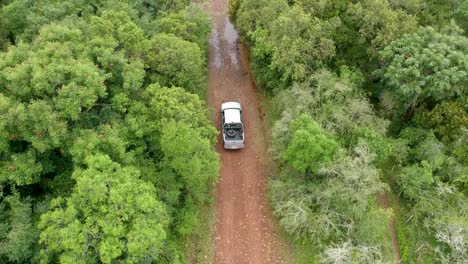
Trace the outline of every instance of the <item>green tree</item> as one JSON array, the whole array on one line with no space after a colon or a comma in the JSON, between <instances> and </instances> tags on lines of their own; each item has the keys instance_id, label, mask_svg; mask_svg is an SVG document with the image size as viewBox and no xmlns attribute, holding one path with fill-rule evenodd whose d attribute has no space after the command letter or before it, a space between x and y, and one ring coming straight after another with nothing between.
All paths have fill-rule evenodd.
<instances>
[{"instance_id":1,"label":"green tree","mask_svg":"<svg viewBox=\"0 0 468 264\"><path fill-rule=\"evenodd\" d=\"M164 155L165 159L164 163L182 177L187 192L193 197L195 201L207 201L206 194L216 179L219 172L220 165L218 156L214 150L209 139L202 137L197 130L186 124L179 122L177 123L170 123L165 126L161 137L161 149Z\"/></svg>"},{"instance_id":2,"label":"green tree","mask_svg":"<svg viewBox=\"0 0 468 264\"><path fill-rule=\"evenodd\" d=\"M11 262L21 263L28 262L37 254L37 244L39 233L33 221L32 207L31 198L21 199L18 193L15 190L14 194L2 198L4 199L0 205L0 218L2 223L0 225L0 256L4 256Z\"/></svg>"},{"instance_id":3,"label":"green tree","mask_svg":"<svg viewBox=\"0 0 468 264\"><path fill-rule=\"evenodd\" d=\"M11 48L8 53L2 55L2 61L0 65L0 91L10 99L12 103L7 115L7 123L10 131L18 137L32 143L34 147L41 151L57 146L63 136L68 121L79 120L82 110L92 108L98 99L106 95L103 77L92 61L82 56L81 52L84 48L81 42L81 34L79 30L59 25L51 25L42 29L38 40L31 45L24 44Z\"/></svg>"},{"instance_id":4,"label":"green tree","mask_svg":"<svg viewBox=\"0 0 468 264\"><path fill-rule=\"evenodd\" d=\"M163 204L154 198L156 194L153 186L139 179L139 171L131 167L123 167L112 161L107 155L97 155L86 157L86 169L76 169L72 176L77 182L69 198L58 197L52 201L49 211L42 216L39 226L41 230L40 242L43 247L41 251L41 261L46 262L57 260L61 262L68 263L79 261L81 263L110 263L117 260L136 262L146 259L155 259L160 253L162 244L166 237L166 230L167 218Z\"/></svg>"},{"instance_id":5,"label":"green tree","mask_svg":"<svg viewBox=\"0 0 468 264\"><path fill-rule=\"evenodd\" d=\"M368 82L372 78L371 73L378 68L377 53L391 42L406 33L415 31L417 28L417 21L415 16L409 14L404 10L397 7L399 1L378 0L378 1L369 0L359 1L323 1L311 1L309 2L327 3L323 5L317 4L311 4L316 11L323 10L322 13L337 17L341 20L342 24L336 30L333 39L336 44L336 55L332 63L334 67L345 65L350 65L359 68L366 77ZM404 1L406 5L410 1Z\"/></svg>"},{"instance_id":6,"label":"green tree","mask_svg":"<svg viewBox=\"0 0 468 264\"><path fill-rule=\"evenodd\" d=\"M467 130L466 128L461 130L461 134L459 138L453 143L451 147L453 152L454 156L458 158L463 164L468 165L468 128Z\"/></svg>"},{"instance_id":7,"label":"green tree","mask_svg":"<svg viewBox=\"0 0 468 264\"><path fill-rule=\"evenodd\" d=\"M290 127L292 134L291 142L288 145L283 155L284 161L299 172L309 172L314 173L324 166L328 165L333 161L338 149L338 145L334 139L324 131L323 131L321 127L307 115L303 114L297 119L291 122Z\"/></svg>"},{"instance_id":8,"label":"green tree","mask_svg":"<svg viewBox=\"0 0 468 264\"><path fill-rule=\"evenodd\" d=\"M230 19L235 23L237 19L237 14L241 4L244 1L242 0L232 0L230 1L229 2L229 6L228 10Z\"/></svg>"},{"instance_id":9,"label":"green tree","mask_svg":"<svg viewBox=\"0 0 468 264\"><path fill-rule=\"evenodd\" d=\"M208 49L208 42L206 41L211 31L211 25L210 20L200 7L196 5L192 5L177 13L171 13L166 16L162 16L156 20L156 32L159 33L173 34L185 40L197 44L207 55Z\"/></svg>"},{"instance_id":10,"label":"green tree","mask_svg":"<svg viewBox=\"0 0 468 264\"><path fill-rule=\"evenodd\" d=\"M147 168L144 178L155 185L159 191L158 195L168 206L168 213L173 216L171 225L178 235L186 236L191 233L196 223L196 211L199 205L209 201L207 194L219 171L219 158L213 148L216 138L217 132L208 118L204 103L196 95L189 93L181 88L162 88L158 85L150 85L144 93L142 102L133 104L130 109L126 119L128 138L128 147L133 155L144 155L135 161L141 167Z\"/></svg>"},{"instance_id":11,"label":"green tree","mask_svg":"<svg viewBox=\"0 0 468 264\"><path fill-rule=\"evenodd\" d=\"M212 142L215 142L217 133L207 116L207 112L205 104L197 95L188 92L181 88L174 87L172 88L162 87L158 85L150 85L145 89L143 103L134 104L131 108L127 117L127 123L133 134L139 138L146 136L151 143L154 144L159 141L159 136L163 128L167 124L171 122L180 122L189 126L198 131L202 137L207 138Z\"/></svg>"},{"instance_id":12,"label":"green tree","mask_svg":"<svg viewBox=\"0 0 468 264\"><path fill-rule=\"evenodd\" d=\"M351 137L349 142L346 142L349 144L349 148L353 149L356 146L362 141L366 142L369 148L372 152L376 154L376 161L381 161L385 160L388 156L391 148L390 143L386 137L375 130L370 128L364 127L356 127L352 132Z\"/></svg>"},{"instance_id":13,"label":"green tree","mask_svg":"<svg viewBox=\"0 0 468 264\"><path fill-rule=\"evenodd\" d=\"M288 127L291 118L295 118L304 112L309 114L318 123L332 133L342 138L344 142L350 142L354 132L359 127L366 127L373 130L382 136L387 132L388 121L380 118L375 115L372 110L372 106L368 100L362 93L357 85L353 83L355 78L353 74L339 78L334 74L327 70L320 70L311 75L307 82L293 85L290 89L279 92L274 98L274 102L276 115L282 115L282 118L274 125L273 134L281 131ZM281 138L285 139L289 138L290 131L283 131Z\"/></svg>"},{"instance_id":14,"label":"green tree","mask_svg":"<svg viewBox=\"0 0 468 264\"><path fill-rule=\"evenodd\" d=\"M423 197L422 193L431 189L432 185L435 181L432 172L432 168L427 162L423 161L420 165L416 164L408 167L403 168L400 174L400 182L401 188L405 197L413 201L417 201Z\"/></svg>"},{"instance_id":15,"label":"green tree","mask_svg":"<svg viewBox=\"0 0 468 264\"><path fill-rule=\"evenodd\" d=\"M1 172L1 182L10 184L27 185L37 183L41 180L41 176L54 171L54 159L62 154L51 155L51 152L63 153L70 129L83 118L83 113L88 113L95 105L98 100L106 95L105 78L95 65L92 60L83 55L84 48L81 31L68 25L51 24L42 29L37 40L33 44L20 43L16 46L12 46L6 53L0 54L0 109L4 134L9 139L3 149L6 155L0 160Z\"/></svg>"},{"instance_id":16,"label":"green tree","mask_svg":"<svg viewBox=\"0 0 468 264\"><path fill-rule=\"evenodd\" d=\"M456 10L454 16L455 20L460 27L464 30L464 34L467 35L468 35L468 1L465 0L461 2L461 3Z\"/></svg>"},{"instance_id":17,"label":"green tree","mask_svg":"<svg viewBox=\"0 0 468 264\"><path fill-rule=\"evenodd\" d=\"M302 81L314 70L320 67L322 63L333 57L335 53L335 45L332 36L333 31L337 26L327 21L323 21L306 13L299 6L295 6L287 9L276 18L272 23L270 29L271 36L268 39L266 44L273 48L270 67L281 73L281 79L287 83L289 80L298 81Z\"/></svg>"},{"instance_id":18,"label":"green tree","mask_svg":"<svg viewBox=\"0 0 468 264\"><path fill-rule=\"evenodd\" d=\"M101 52L101 54L94 54L96 57L99 56L98 61L108 59L104 56L108 55L101 49L111 46L115 50L117 50L125 52L126 57L141 57L149 49L149 42L146 38L142 29L132 21L131 17L126 12L120 11L104 11L101 16L94 16L90 18L90 25L91 27L90 34L93 38L92 41L96 43L91 44L95 52ZM100 46L96 47L92 44L99 44L103 46L102 48Z\"/></svg>"},{"instance_id":19,"label":"green tree","mask_svg":"<svg viewBox=\"0 0 468 264\"><path fill-rule=\"evenodd\" d=\"M236 11L236 15L237 19L234 20L239 29L248 36L249 35L258 29L269 29L273 21L284 11L289 9L288 3L284 0L275 0L271 1L265 0L241 0L243 1L238 1L239 3L238 11ZM230 4L234 6L236 2L234 1L230 1Z\"/></svg>"},{"instance_id":20,"label":"green tree","mask_svg":"<svg viewBox=\"0 0 468 264\"><path fill-rule=\"evenodd\" d=\"M169 173L174 172L180 184L180 193L182 194L179 199L182 201L184 210L178 213L178 232L183 235L191 234L195 225L198 206L211 200L208 194L218 176L220 167L220 163L218 155L214 150L209 139L202 137L197 130L192 128L190 125L179 122L166 124L162 131L161 142L161 148L164 158L162 166L164 166L163 171Z\"/></svg>"},{"instance_id":21,"label":"green tree","mask_svg":"<svg viewBox=\"0 0 468 264\"><path fill-rule=\"evenodd\" d=\"M304 10L311 14L311 15L316 16L322 19L329 19L333 17L341 17L348 7L351 1L349 0L294 0L294 4L302 6Z\"/></svg>"},{"instance_id":22,"label":"green tree","mask_svg":"<svg viewBox=\"0 0 468 264\"><path fill-rule=\"evenodd\" d=\"M424 0L389 0L389 6L394 9L402 9L406 11L407 13L417 15L421 12L424 7L425 2L428 2Z\"/></svg>"},{"instance_id":23,"label":"green tree","mask_svg":"<svg viewBox=\"0 0 468 264\"><path fill-rule=\"evenodd\" d=\"M142 29L134 23L129 15L122 11L106 11L100 16L94 16L90 17L89 28L85 37L87 44L87 48L86 55L96 62L96 65L105 77L105 82L108 94L108 96L103 103L111 104L113 109L122 113L126 112L130 103L130 98L137 99L140 95L140 90L144 83L145 74L145 67L143 58L149 50L150 42L146 37Z\"/></svg>"},{"instance_id":24,"label":"green tree","mask_svg":"<svg viewBox=\"0 0 468 264\"><path fill-rule=\"evenodd\" d=\"M460 102L454 101L444 101L435 106L432 110L428 111L420 111L416 113L415 120L420 126L426 128L430 129L434 129L438 137L445 142L449 142L456 139L461 136L462 133L461 128L468 128L468 114L464 107L462 106Z\"/></svg>"},{"instance_id":25,"label":"green tree","mask_svg":"<svg viewBox=\"0 0 468 264\"><path fill-rule=\"evenodd\" d=\"M383 190L384 186L380 181L378 170L371 165L374 157L365 144L359 144L350 156L344 155L337 158L334 163L319 170L317 174L312 177L298 177L297 173L284 170L279 178L272 181L270 187L270 195L274 212L279 218L279 224L289 233L293 235L295 239L308 241L316 245L322 245L332 241L338 241L347 237L355 231L355 225L361 221L369 208L369 202L376 193Z\"/></svg>"},{"instance_id":26,"label":"green tree","mask_svg":"<svg viewBox=\"0 0 468 264\"><path fill-rule=\"evenodd\" d=\"M0 49L5 47L9 44L15 44L17 38L24 30L28 25L27 20L23 18L30 14L31 2L26 0L17 0L15 1L9 1L3 5L3 3L0 7L0 20L2 27L0 30L0 36L2 37L0 41Z\"/></svg>"},{"instance_id":27,"label":"green tree","mask_svg":"<svg viewBox=\"0 0 468 264\"><path fill-rule=\"evenodd\" d=\"M172 34L164 34L156 34L152 39L150 51L147 58L147 62L149 66L149 77L152 82L156 82L164 86L172 86L183 87L188 91L203 96L205 90L206 82L203 68L204 62L203 54L200 48L197 44L186 41Z\"/></svg>"},{"instance_id":28,"label":"green tree","mask_svg":"<svg viewBox=\"0 0 468 264\"><path fill-rule=\"evenodd\" d=\"M219 160L213 148L217 133L208 119L205 104L199 97L180 88L162 88L157 84L146 87L154 79L167 85L178 84L201 94L206 83L205 52L210 24L198 5L185 9L189 1L118 1L114 0L94 1L80 0L58 1L5 0L0 2L0 124L0 262L73 262L79 259L81 263L106 262L161 262L174 263L183 259L183 241L192 231L197 220L197 205L210 200L208 191L218 172ZM199 148L186 154L171 133L180 130L185 145ZM18 189L18 195L1 196L9 187ZM44 213L40 222L41 236L35 230L37 219ZM168 123L177 124L177 128L165 128ZM50 211L42 210L53 200ZM38 256L39 241L43 252ZM189 174L189 166L197 175ZM32 195L32 199L20 199ZM196 146L192 141L195 134Z\"/></svg>"},{"instance_id":29,"label":"green tree","mask_svg":"<svg viewBox=\"0 0 468 264\"><path fill-rule=\"evenodd\" d=\"M375 73L382 78L383 89L388 90L392 95L397 104L396 113L406 113L404 117L409 119L417 106L423 103L438 102L460 96L462 100L466 100L468 65L468 51L468 40L461 35L457 27L453 24L450 33L438 32L430 27L422 28L417 32L405 36L393 42L380 53L383 68Z\"/></svg>"},{"instance_id":30,"label":"green tree","mask_svg":"<svg viewBox=\"0 0 468 264\"><path fill-rule=\"evenodd\" d=\"M449 25L452 18L457 8L465 0L455 1L446 1L428 0L424 0L421 4L421 9L418 15L419 20L421 25L426 26L431 26L437 29L441 29L445 26Z\"/></svg>"},{"instance_id":31,"label":"green tree","mask_svg":"<svg viewBox=\"0 0 468 264\"><path fill-rule=\"evenodd\" d=\"M86 157L98 153L107 154L112 160L123 164L131 162L131 159L126 151L128 143L125 137L121 136L125 131L117 124L112 125L102 125L92 130L90 129L77 129L72 132L73 143L71 145L68 149L72 157L73 163L76 165L84 164Z\"/></svg>"},{"instance_id":32,"label":"green tree","mask_svg":"<svg viewBox=\"0 0 468 264\"><path fill-rule=\"evenodd\" d=\"M68 18L75 17L87 19L92 16L99 15L107 11L112 11L124 12L131 16L133 21L150 32L151 27L154 27L154 19L161 14L168 11L182 9L189 4L187 0L169 1L165 0L155 1L148 1L144 0L134 1L123 0L125 1L107 0L98 1L76 0L61 1L53 0L34 1L24 0L14 0L1 8L2 18L4 18L5 28L7 35L14 42L20 40L31 42L34 39L41 28L46 25L58 21L67 20ZM75 22L77 25L87 21L77 19Z\"/></svg>"},{"instance_id":33,"label":"green tree","mask_svg":"<svg viewBox=\"0 0 468 264\"><path fill-rule=\"evenodd\" d=\"M389 43L407 33L415 31L417 27L417 22L415 17L408 14L402 10L394 9L390 8L388 0L363 0L349 6L348 12L352 20L356 23L358 28L360 41L365 42L371 56L376 56L378 51L386 47Z\"/></svg>"},{"instance_id":34,"label":"green tree","mask_svg":"<svg viewBox=\"0 0 468 264\"><path fill-rule=\"evenodd\" d=\"M155 0L157 1L151 0L136 0L135 3L136 7L141 13L146 14L157 14L160 12L171 12L178 11L182 9L190 3L190 0Z\"/></svg>"},{"instance_id":35,"label":"green tree","mask_svg":"<svg viewBox=\"0 0 468 264\"><path fill-rule=\"evenodd\" d=\"M43 170L43 166L38 160L35 150L31 149L21 153L11 153L9 158L5 158L4 160L0 161L0 166L2 167L2 171L0 173L0 183L8 183L17 185L21 186L36 183L40 181L40 177Z\"/></svg>"}]
</instances>

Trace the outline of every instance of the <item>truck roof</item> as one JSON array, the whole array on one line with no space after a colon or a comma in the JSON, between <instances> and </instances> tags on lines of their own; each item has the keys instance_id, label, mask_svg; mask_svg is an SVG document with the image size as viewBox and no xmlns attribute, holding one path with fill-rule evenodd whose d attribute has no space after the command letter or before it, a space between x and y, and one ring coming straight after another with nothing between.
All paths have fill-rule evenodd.
<instances>
[{"instance_id":1,"label":"truck roof","mask_svg":"<svg viewBox=\"0 0 468 264\"><path fill-rule=\"evenodd\" d=\"M238 109L225 109L224 112L225 123L241 123L241 117L240 110Z\"/></svg>"},{"instance_id":2,"label":"truck roof","mask_svg":"<svg viewBox=\"0 0 468 264\"><path fill-rule=\"evenodd\" d=\"M241 107L240 103L236 102L226 102L222 104L221 109L221 110L230 109L238 109L242 110Z\"/></svg>"}]
</instances>

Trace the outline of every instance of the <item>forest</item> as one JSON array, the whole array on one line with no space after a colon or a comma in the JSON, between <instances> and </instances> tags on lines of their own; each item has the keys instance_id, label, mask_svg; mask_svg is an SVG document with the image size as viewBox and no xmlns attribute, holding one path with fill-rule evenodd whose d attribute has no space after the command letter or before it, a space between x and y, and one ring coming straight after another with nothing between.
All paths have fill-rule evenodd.
<instances>
[{"instance_id":1,"label":"forest","mask_svg":"<svg viewBox=\"0 0 468 264\"><path fill-rule=\"evenodd\" d=\"M297 250L297 263L395 263L388 221L394 218L402 263L466 263L468 256L468 136L468 1L399 0L231 0L229 13L250 50L251 66L257 83L269 98L269 111L271 115L271 152L280 168L269 184L269 196L279 224L293 241ZM392 208L382 208L378 196L386 192Z\"/></svg>"},{"instance_id":2,"label":"forest","mask_svg":"<svg viewBox=\"0 0 468 264\"><path fill-rule=\"evenodd\" d=\"M188 0L123 1L111 0L94 1L82 0L57 1L1 0L0 8L0 263L184 263L184 248L187 237L197 233L199 206L212 201L211 190L219 174L220 160L214 148L217 132L208 117L205 103L206 83L207 41L211 28L210 20L200 6L191 4Z\"/></svg>"},{"instance_id":3,"label":"forest","mask_svg":"<svg viewBox=\"0 0 468 264\"><path fill-rule=\"evenodd\" d=\"M208 46L211 22L203 7L188 0L40 0L0 0L0 263L186 263L186 240L201 233L200 207L212 203L214 186L219 176L221 161L215 149L218 133L210 118L206 103ZM278 224L292 242L296 263L396 263L389 222L395 221L401 263L466 263L468 256L468 0L229 0L229 15L250 53L250 66L258 88L267 96L270 127L270 151L278 168L268 182L268 197ZM383 195L390 201L390 207L382 206Z\"/></svg>"}]
</instances>

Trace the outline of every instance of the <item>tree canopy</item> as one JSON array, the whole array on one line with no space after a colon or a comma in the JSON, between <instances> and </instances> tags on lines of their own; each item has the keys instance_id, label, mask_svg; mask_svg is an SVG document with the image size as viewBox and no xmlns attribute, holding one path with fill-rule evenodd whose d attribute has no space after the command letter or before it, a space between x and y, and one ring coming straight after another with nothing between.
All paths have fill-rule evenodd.
<instances>
[{"instance_id":1,"label":"tree canopy","mask_svg":"<svg viewBox=\"0 0 468 264\"><path fill-rule=\"evenodd\" d=\"M56 1L39 1L12 0L0 2L0 145L0 263L78 262L85 263L144 262L173 263L184 258L183 241L197 230L198 209L211 201L210 188L218 176L219 158L214 149L217 132L209 120L203 99L206 83L207 42L209 31L209 19L199 6L185 1Z\"/></svg>"},{"instance_id":2,"label":"tree canopy","mask_svg":"<svg viewBox=\"0 0 468 264\"><path fill-rule=\"evenodd\" d=\"M468 67L467 63L468 59L467 55L468 39L461 35L459 29L455 24L451 28L439 33L430 27L420 29L419 31L405 36L393 42L380 53L383 64L383 70L376 72L381 76L386 88L394 97L398 107L397 111L405 111L411 108L419 105L423 102L440 102L443 100L464 96L467 92L466 88Z\"/></svg>"},{"instance_id":3,"label":"tree canopy","mask_svg":"<svg viewBox=\"0 0 468 264\"><path fill-rule=\"evenodd\" d=\"M56 259L64 263L79 261L83 263L97 262L108 263L124 258L133 262L137 262L146 258L155 259L161 251L162 244L167 235L165 229L167 222L167 216L163 204L155 198L155 187L139 178L139 171L131 167L122 167L107 156L101 154L87 157L85 161L86 169L76 169L71 177L77 182L70 196L66 198L58 197L51 201L51 206L48 212L42 215L38 228L42 229L40 243L46 248L41 251L41 261L48 262Z\"/></svg>"},{"instance_id":4,"label":"tree canopy","mask_svg":"<svg viewBox=\"0 0 468 264\"><path fill-rule=\"evenodd\" d=\"M301 172L311 171L316 173L318 169L331 163L333 160L338 148L338 144L331 137L324 133L318 124L312 120L309 116L304 114L297 119L291 122L290 127L292 134L291 142L288 144L283 157L293 168Z\"/></svg>"},{"instance_id":5,"label":"tree canopy","mask_svg":"<svg viewBox=\"0 0 468 264\"><path fill-rule=\"evenodd\" d=\"M272 115L271 152L280 165L277 174L271 179L269 191L273 209L281 227L300 243L298 257L314 263L377 263L396 262L387 221L394 220L398 235L401 263L461 263L466 259L467 219L467 123L468 112L466 15L467 1L399 0L324 0L268 1L230 0L230 17L234 20L251 52L251 68L258 85L270 98L269 109ZM391 198L390 205L399 209L393 212L381 208L384 204L382 190Z\"/></svg>"}]
</instances>

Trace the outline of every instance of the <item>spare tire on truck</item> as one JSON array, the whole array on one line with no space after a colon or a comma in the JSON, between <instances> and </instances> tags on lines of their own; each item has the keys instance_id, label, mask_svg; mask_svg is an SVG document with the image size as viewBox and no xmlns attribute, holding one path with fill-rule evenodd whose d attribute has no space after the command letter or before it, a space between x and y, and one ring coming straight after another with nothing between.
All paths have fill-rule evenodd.
<instances>
[{"instance_id":1,"label":"spare tire on truck","mask_svg":"<svg viewBox=\"0 0 468 264\"><path fill-rule=\"evenodd\" d=\"M227 132L226 132L229 137L234 137L236 135L236 131L231 129L232 130L227 130Z\"/></svg>"}]
</instances>

